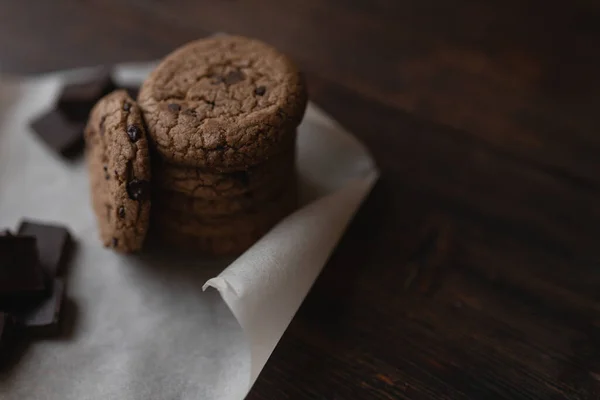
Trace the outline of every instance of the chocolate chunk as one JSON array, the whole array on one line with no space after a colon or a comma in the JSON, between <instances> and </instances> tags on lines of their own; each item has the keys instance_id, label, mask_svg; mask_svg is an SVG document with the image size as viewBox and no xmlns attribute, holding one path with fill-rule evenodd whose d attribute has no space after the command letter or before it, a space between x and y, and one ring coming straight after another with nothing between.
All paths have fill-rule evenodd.
<instances>
[{"instance_id":1,"label":"chocolate chunk","mask_svg":"<svg viewBox=\"0 0 600 400\"><path fill-rule=\"evenodd\" d=\"M64 86L58 100L58 107L70 120L84 122L87 120L89 113L94 105L100 98L114 90L116 87L111 77L110 71L103 71L83 82L74 83Z\"/></svg>"},{"instance_id":2,"label":"chocolate chunk","mask_svg":"<svg viewBox=\"0 0 600 400\"><path fill-rule=\"evenodd\" d=\"M125 212L125 208L122 206L121 205L118 209L118 217L122 219L125 218L126 214Z\"/></svg>"},{"instance_id":3,"label":"chocolate chunk","mask_svg":"<svg viewBox=\"0 0 600 400\"><path fill-rule=\"evenodd\" d=\"M134 179L127 184L127 192L130 199L140 201L147 199L149 195L149 188L150 186L148 181Z\"/></svg>"},{"instance_id":4,"label":"chocolate chunk","mask_svg":"<svg viewBox=\"0 0 600 400\"><path fill-rule=\"evenodd\" d=\"M229 72L223 79L223 82L227 85L229 86L242 81L245 79L245 75L239 70Z\"/></svg>"},{"instance_id":5,"label":"chocolate chunk","mask_svg":"<svg viewBox=\"0 0 600 400\"><path fill-rule=\"evenodd\" d=\"M105 175L105 180L109 180L110 178L110 176L108 172L108 166L106 165L104 165L103 168Z\"/></svg>"},{"instance_id":6,"label":"chocolate chunk","mask_svg":"<svg viewBox=\"0 0 600 400\"><path fill-rule=\"evenodd\" d=\"M52 149L56 152L66 157L72 156L80 151L83 147L83 134L86 123L80 122L73 122L69 120L58 110L52 110L47 113L37 118L31 123L31 127L44 142Z\"/></svg>"},{"instance_id":7,"label":"chocolate chunk","mask_svg":"<svg viewBox=\"0 0 600 400\"><path fill-rule=\"evenodd\" d=\"M137 142L135 141L139 140L142 135L142 131L141 130L138 126L134 125L129 125L126 130L129 137L132 142Z\"/></svg>"},{"instance_id":8,"label":"chocolate chunk","mask_svg":"<svg viewBox=\"0 0 600 400\"><path fill-rule=\"evenodd\" d=\"M13 297L34 297L43 293L46 288L45 277L42 269L39 264L38 251L36 244L36 238L32 236L2 236L0 239L0 305L5 304L13 300Z\"/></svg>"},{"instance_id":9,"label":"chocolate chunk","mask_svg":"<svg viewBox=\"0 0 600 400\"><path fill-rule=\"evenodd\" d=\"M60 279L54 279L51 289L51 293L41 301L27 307L19 311L15 311L15 316L24 326L30 333L48 335L54 335L59 333L60 312L63 302L65 291L65 287L64 282Z\"/></svg>"},{"instance_id":10,"label":"chocolate chunk","mask_svg":"<svg viewBox=\"0 0 600 400\"><path fill-rule=\"evenodd\" d=\"M39 256L39 262L46 275L52 278L61 274L68 259L72 243L72 238L67 228L63 226L29 221L22 221L18 229L18 235L34 236L37 240L37 245Z\"/></svg>"},{"instance_id":11,"label":"chocolate chunk","mask_svg":"<svg viewBox=\"0 0 600 400\"><path fill-rule=\"evenodd\" d=\"M256 88L254 92L256 94L254 95L263 96L265 94L266 90L265 86L260 86Z\"/></svg>"},{"instance_id":12,"label":"chocolate chunk","mask_svg":"<svg viewBox=\"0 0 600 400\"><path fill-rule=\"evenodd\" d=\"M174 103L169 103L168 106L169 110L173 112L179 112L181 108L182 107L178 104Z\"/></svg>"}]
</instances>

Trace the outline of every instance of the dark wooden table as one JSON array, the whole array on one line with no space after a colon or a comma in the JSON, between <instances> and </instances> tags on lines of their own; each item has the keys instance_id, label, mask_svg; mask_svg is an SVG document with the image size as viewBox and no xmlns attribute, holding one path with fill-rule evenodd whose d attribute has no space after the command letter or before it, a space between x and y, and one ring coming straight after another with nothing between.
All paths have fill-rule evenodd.
<instances>
[{"instance_id":1,"label":"dark wooden table","mask_svg":"<svg viewBox=\"0 0 600 400\"><path fill-rule=\"evenodd\" d=\"M364 141L375 155L383 176L362 208L278 346L249 397L254 399L600 399L600 5L592 0L551 1L545 0L401 0L287 0L172 0L16 1L0 1L0 71L16 73L33 73L78 66L158 58L184 42L217 30L245 34L266 40L293 56L307 72L312 98Z\"/></svg>"}]
</instances>

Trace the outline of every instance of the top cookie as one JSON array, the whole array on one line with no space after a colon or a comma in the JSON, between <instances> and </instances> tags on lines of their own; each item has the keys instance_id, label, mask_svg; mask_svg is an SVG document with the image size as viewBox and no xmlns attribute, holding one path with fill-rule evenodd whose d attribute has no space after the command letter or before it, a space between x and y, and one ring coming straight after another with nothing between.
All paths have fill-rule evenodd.
<instances>
[{"instance_id":1,"label":"top cookie","mask_svg":"<svg viewBox=\"0 0 600 400\"><path fill-rule=\"evenodd\" d=\"M100 100L92 110L85 132L87 159L91 184L91 192L94 210L97 218L101 238L105 246L111 247L120 252L133 252L141 248L148 228L150 207L150 165L147 138L140 109L123 89L111 93Z\"/></svg>"},{"instance_id":2,"label":"top cookie","mask_svg":"<svg viewBox=\"0 0 600 400\"><path fill-rule=\"evenodd\" d=\"M307 99L306 88L301 74L288 58L271 47L259 41L237 36L220 36L195 41L184 46L166 57L143 84L138 99L143 112L149 133L160 156L170 162L195 167L206 167L224 172L243 169L261 163L284 147L282 143L293 140L295 129L300 122L305 111Z\"/></svg>"}]
</instances>

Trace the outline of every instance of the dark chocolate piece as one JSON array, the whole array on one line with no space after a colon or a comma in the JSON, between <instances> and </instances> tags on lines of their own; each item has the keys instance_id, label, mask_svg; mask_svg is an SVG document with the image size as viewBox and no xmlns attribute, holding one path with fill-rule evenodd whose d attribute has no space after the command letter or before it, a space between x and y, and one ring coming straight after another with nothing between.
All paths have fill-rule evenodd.
<instances>
[{"instance_id":1,"label":"dark chocolate piece","mask_svg":"<svg viewBox=\"0 0 600 400\"><path fill-rule=\"evenodd\" d=\"M17 314L16 315L26 329L32 333L37 333L47 335L59 334L60 313L65 293L65 283L60 279L54 279L52 286L50 295L46 297L41 301Z\"/></svg>"},{"instance_id":2,"label":"dark chocolate piece","mask_svg":"<svg viewBox=\"0 0 600 400\"><path fill-rule=\"evenodd\" d=\"M68 120L59 110L51 110L45 114L41 115L31 123L31 127L44 142L51 148L58 153L67 157L75 154L83 148L83 134L86 123L80 122L75 122Z\"/></svg>"},{"instance_id":3,"label":"dark chocolate piece","mask_svg":"<svg viewBox=\"0 0 600 400\"><path fill-rule=\"evenodd\" d=\"M97 101L102 97L116 89L116 87L111 77L110 71L102 71L90 79L83 82L68 84L64 86L58 100L58 107L70 120L84 122L87 120L89 113Z\"/></svg>"},{"instance_id":4,"label":"dark chocolate piece","mask_svg":"<svg viewBox=\"0 0 600 400\"><path fill-rule=\"evenodd\" d=\"M259 96L263 96L265 94L266 90L265 86L260 86L255 89L254 93Z\"/></svg>"},{"instance_id":5,"label":"dark chocolate piece","mask_svg":"<svg viewBox=\"0 0 600 400\"><path fill-rule=\"evenodd\" d=\"M0 308L6 306L12 303L17 298L26 297L35 297L43 294L46 288L45 276L39 264L38 253L36 242L36 238L32 236L0 236Z\"/></svg>"},{"instance_id":6,"label":"dark chocolate piece","mask_svg":"<svg viewBox=\"0 0 600 400\"><path fill-rule=\"evenodd\" d=\"M48 224L25 220L21 222L17 232L20 235L34 236L37 240L37 245L40 265L48 277L53 278L61 274L68 257L71 243L71 235L66 227L52 224Z\"/></svg>"}]
</instances>

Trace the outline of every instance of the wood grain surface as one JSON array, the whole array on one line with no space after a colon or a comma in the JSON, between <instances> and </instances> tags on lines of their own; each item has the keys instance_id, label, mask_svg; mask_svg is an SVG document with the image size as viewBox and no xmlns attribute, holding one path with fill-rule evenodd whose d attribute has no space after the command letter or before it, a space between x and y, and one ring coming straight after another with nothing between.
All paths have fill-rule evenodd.
<instances>
[{"instance_id":1,"label":"wood grain surface","mask_svg":"<svg viewBox=\"0 0 600 400\"><path fill-rule=\"evenodd\" d=\"M381 167L383 177L363 206L279 344L248 399L600 399L600 81L600 5L593 1L492 0L488 1L394 0L233 0L191 1L130 0L0 1L0 71L7 73L35 73L70 67L154 59L186 41L218 31L249 35L268 41L295 58L307 73L312 99L365 142Z\"/></svg>"}]
</instances>

